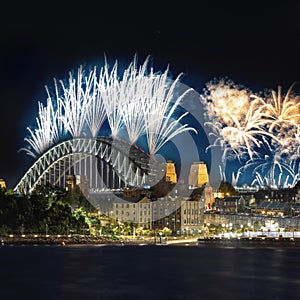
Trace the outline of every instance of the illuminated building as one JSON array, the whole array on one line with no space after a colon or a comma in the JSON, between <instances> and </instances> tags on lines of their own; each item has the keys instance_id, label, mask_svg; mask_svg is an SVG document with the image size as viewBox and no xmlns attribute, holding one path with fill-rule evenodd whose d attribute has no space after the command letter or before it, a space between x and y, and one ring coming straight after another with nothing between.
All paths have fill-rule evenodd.
<instances>
[{"instance_id":1,"label":"illuminated building","mask_svg":"<svg viewBox=\"0 0 300 300\"><path fill-rule=\"evenodd\" d=\"M196 162L191 165L188 180L188 184L193 187L200 187L204 185L209 182L207 167L205 163L203 162Z\"/></svg>"},{"instance_id":2,"label":"illuminated building","mask_svg":"<svg viewBox=\"0 0 300 300\"><path fill-rule=\"evenodd\" d=\"M6 189L6 184L5 180L1 179L0 180L0 188L5 189Z\"/></svg>"},{"instance_id":3,"label":"illuminated building","mask_svg":"<svg viewBox=\"0 0 300 300\"><path fill-rule=\"evenodd\" d=\"M90 196L89 195L89 182L87 176L83 175L67 175L66 178L65 189L68 191L75 193L81 193L86 197Z\"/></svg>"},{"instance_id":4,"label":"illuminated building","mask_svg":"<svg viewBox=\"0 0 300 300\"><path fill-rule=\"evenodd\" d=\"M173 162L169 160L168 162L167 160L166 169L166 173L165 178L166 182L171 182L176 183L177 181L177 176L174 162Z\"/></svg>"},{"instance_id":5,"label":"illuminated building","mask_svg":"<svg viewBox=\"0 0 300 300\"><path fill-rule=\"evenodd\" d=\"M120 199L114 202L112 208L112 217L118 222L128 222L128 223L132 222L137 224L139 228L148 229L152 229L152 202L148 197L144 197L136 202L128 202Z\"/></svg>"},{"instance_id":6,"label":"illuminated building","mask_svg":"<svg viewBox=\"0 0 300 300\"><path fill-rule=\"evenodd\" d=\"M76 184L76 176L74 175L68 175L66 176L66 180L65 187L67 191L69 191L73 192L75 190Z\"/></svg>"},{"instance_id":7,"label":"illuminated building","mask_svg":"<svg viewBox=\"0 0 300 300\"><path fill-rule=\"evenodd\" d=\"M198 233L201 228L203 224L203 201L198 201L188 200L183 197L179 197L174 199L167 197L162 197L152 203L153 211L152 228L159 230L167 229L171 230L173 234L180 234L185 235Z\"/></svg>"},{"instance_id":8,"label":"illuminated building","mask_svg":"<svg viewBox=\"0 0 300 300\"><path fill-rule=\"evenodd\" d=\"M216 191L218 192L214 192L214 198L218 198L223 199L225 197L224 192Z\"/></svg>"},{"instance_id":9,"label":"illuminated building","mask_svg":"<svg viewBox=\"0 0 300 300\"><path fill-rule=\"evenodd\" d=\"M204 203L205 209L212 209L214 202L214 195L212 187L208 182L205 187L203 193L204 191Z\"/></svg>"}]
</instances>

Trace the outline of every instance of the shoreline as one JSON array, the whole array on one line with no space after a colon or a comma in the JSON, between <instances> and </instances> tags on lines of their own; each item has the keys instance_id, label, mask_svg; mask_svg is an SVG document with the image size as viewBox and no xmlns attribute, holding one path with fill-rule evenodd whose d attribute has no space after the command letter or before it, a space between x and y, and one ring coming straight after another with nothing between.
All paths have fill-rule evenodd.
<instances>
[{"instance_id":1,"label":"shoreline","mask_svg":"<svg viewBox=\"0 0 300 300\"><path fill-rule=\"evenodd\" d=\"M18 236L12 237L0 237L0 246L26 245L31 246L76 246L184 246L207 247L231 247L235 248L242 247L287 247L300 248L300 238L257 237L251 238L222 238L210 237L174 239L162 240L162 242L155 242L154 238L148 239L137 238L135 239L113 239L102 237L79 236L81 237L73 236L38 236L34 237Z\"/></svg>"},{"instance_id":2,"label":"shoreline","mask_svg":"<svg viewBox=\"0 0 300 300\"><path fill-rule=\"evenodd\" d=\"M160 246L197 245L197 238L188 239L170 239L166 240L164 239L160 242L152 238L138 238L132 239L128 238L118 239L114 239L102 237L78 236L34 236L27 236L10 236L0 237L0 246L17 245L50 245L73 246L86 245L119 246Z\"/></svg>"},{"instance_id":3,"label":"shoreline","mask_svg":"<svg viewBox=\"0 0 300 300\"><path fill-rule=\"evenodd\" d=\"M219 238L214 237L210 238L201 238L197 239L197 245L201 247L211 246L216 247L220 246L221 247L291 247L296 248L300 247L300 238L296 238L274 237L258 237L226 238Z\"/></svg>"},{"instance_id":4,"label":"shoreline","mask_svg":"<svg viewBox=\"0 0 300 300\"><path fill-rule=\"evenodd\" d=\"M0 239L1 245L63 245L61 246L70 245L123 245L125 241L121 240L114 240L106 238L82 237L67 237L63 236L59 237L52 237L38 237L34 238L30 237L1 237ZM139 241L130 241L131 244Z\"/></svg>"}]
</instances>

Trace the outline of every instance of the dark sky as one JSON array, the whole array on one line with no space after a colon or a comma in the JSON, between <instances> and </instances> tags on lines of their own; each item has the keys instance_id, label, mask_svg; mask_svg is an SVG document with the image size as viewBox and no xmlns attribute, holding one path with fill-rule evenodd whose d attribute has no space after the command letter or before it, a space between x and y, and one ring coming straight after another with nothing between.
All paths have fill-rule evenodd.
<instances>
[{"instance_id":1,"label":"dark sky","mask_svg":"<svg viewBox=\"0 0 300 300\"><path fill-rule=\"evenodd\" d=\"M84 63L95 64L102 62L104 53L113 61L117 59L128 64L136 52L142 62L147 55L151 55L155 69L165 69L168 64L174 76L184 71L183 82L201 92L206 82L216 77L227 77L256 91L266 88L276 88L279 83L285 90L295 81L300 81L300 1L281 1L277 3L265 1L224 1L220 3L210 0L207 5L201 1L190 1L159 3L164 1L140 1L134 5L127 1L118 2L110 1L108 5L100 1L20 1L9 1L0 11L0 91L1 107L0 116L1 136L0 177L6 180L9 187L13 188L33 161L23 152L17 153L25 144L23 140L27 133L26 129L27 125L34 125L38 101L44 101L46 84L51 85L54 77L62 79L67 76L69 71Z\"/></svg>"}]
</instances>

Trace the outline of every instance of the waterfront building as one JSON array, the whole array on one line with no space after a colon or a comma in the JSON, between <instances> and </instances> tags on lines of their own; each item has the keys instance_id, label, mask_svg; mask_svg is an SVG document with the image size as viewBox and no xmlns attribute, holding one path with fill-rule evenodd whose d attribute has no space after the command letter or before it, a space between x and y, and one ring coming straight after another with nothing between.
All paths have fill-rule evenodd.
<instances>
[{"instance_id":1,"label":"waterfront building","mask_svg":"<svg viewBox=\"0 0 300 300\"><path fill-rule=\"evenodd\" d=\"M224 213L217 211L205 211L204 216L203 223L212 227L218 228L222 228L233 231L239 230L256 231L256 232L261 231L261 227L265 227L269 224L273 223L277 223L279 228L285 228L289 230L300 230L300 218L295 216L288 216L284 217L277 215L250 214L240 213Z\"/></svg>"},{"instance_id":2,"label":"waterfront building","mask_svg":"<svg viewBox=\"0 0 300 300\"><path fill-rule=\"evenodd\" d=\"M159 230L166 228L171 229L173 234L193 234L198 232L203 224L203 211L204 209L203 202L199 201L195 201L188 198L179 197L177 198L164 197L159 199L152 204L153 210L153 223L152 228Z\"/></svg>"},{"instance_id":3,"label":"waterfront building","mask_svg":"<svg viewBox=\"0 0 300 300\"><path fill-rule=\"evenodd\" d=\"M181 215L180 210L181 200L178 198L162 197L153 202L153 206L152 204L153 212L152 227L157 230L161 230L167 228L171 230L173 234L180 231L181 223Z\"/></svg>"},{"instance_id":4,"label":"waterfront building","mask_svg":"<svg viewBox=\"0 0 300 300\"><path fill-rule=\"evenodd\" d=\"M275 202L267 201L263 201L261 202L252 204L251 207L251 213L254 214L273 215L277 215L282 216L287 213L291 210L290 205L286 202Z\"/></svg>"},{"instance_id":5,"label":"waterfront building","mask_svg":"<svg viewBox=\"0 0 300 300\"><path fill-rule=\"evenodd\" d=\"M274 202L278 203L279 202L295 202L297 198L297 192L295 189L291 188L283 188L277 189L265 188L267 189L262 189L253 194L255 198L257 203L264 202L262 201Z\"/></svg>"},{"instance_id":6,"label":"waterfront building","mask_svg":"<svg viewBox=\"0 0 300 300\"><path fill-rule=\"evenodd\" d=\"M152 206L153 202L149 198L145 197L139 201L138 204L138 210L139 216L138 221L139 227L146 229L152 229Z\"/></svg>"},{"instance_id":7,"label":"waterfront building","mask_svg":"<svg viewBox=\"0 0 300 300\"><path fill-rule=\"evenodd\" d=\"M148 197L144 197L136 202L132 202L126 201L122 199L117 199L112 205L112 216L116 221L132 223L131 222L138 224L138 227L141 227L145 229L152 229L152 202Z\"/></svg>"},{"instance_id":8,"label":"waterfront building","mask_svg":"<svg viewBox=\"0 0 300 300\"><path fill-rule=\"evenodd\" d=\"M168 229L174 234L192 234L198 232L201 228L203 221L204 202L200 201L192 200L188 198L180 197L175 198L168 196L156 199L153 202L150 198L145 197L136 202L130 202L120 199L115 201L112 206L112 217L118 222L135 222L138 228L159 230Z\"/></svg>"}]
</instances>

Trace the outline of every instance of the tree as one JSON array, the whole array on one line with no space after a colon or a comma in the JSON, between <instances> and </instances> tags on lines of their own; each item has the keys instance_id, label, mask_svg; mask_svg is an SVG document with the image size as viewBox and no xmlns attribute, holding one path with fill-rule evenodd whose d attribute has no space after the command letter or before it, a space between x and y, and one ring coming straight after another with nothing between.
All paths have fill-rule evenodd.
<instances>
[{"instance_id":1,"label":"tree","mask_svg":"<svg viewBox=\"0 0 300 300\"><path fill-rule=\"evenodd\" d=\"M230 183L226 181L222 181L220 184L219 189L220 192L224 193L225 196L238 196L239 194Z\"/></svg>"}]
</instances>

